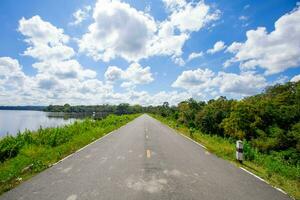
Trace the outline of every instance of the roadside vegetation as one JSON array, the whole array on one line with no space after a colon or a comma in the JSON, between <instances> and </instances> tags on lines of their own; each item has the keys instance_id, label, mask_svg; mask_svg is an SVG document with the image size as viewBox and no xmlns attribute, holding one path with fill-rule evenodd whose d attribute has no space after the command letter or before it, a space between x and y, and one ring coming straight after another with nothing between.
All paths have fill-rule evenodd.
<instances>
[{"instance_id":1,"label":"roadside vegetation","mask_svg":"<svg viewBox=\"0 0 300 200\"><path fill-rule=\"evenodd\" d=\"M175 106L170 107L167 102L161 106L153 107L147 111L155 116L154 117L187 136L203 144L212 152L221 157L235 162L235 141L239 139L244 140L244 155L245 159L243 167L266 179L269 183L282 189L297 199L300 199L300 82L294 83L290 82L282 85L277 85L267 88L263 93L240 100L229 100L224 97L206 102L196 101L192 99L182 102Z\"/></svg>"},{"instance_id":2,"label":"roadside vegetation","mask_svg":"<svg viewBox=\"0 0 300 200\"><path fill-rule=\"evenodd\" d=\"M27 179L49 167L61 159L72 153L95 140L118 128L139 116L139 114L134 114L130 115L120 115L122 116L111 115L101 120L86 119L82 121L76 121L75 123L61 127L40 129L36 131L26 131L15 136L10 136L8 135L0 140L0 194L12 188L21 182Z\"/></svg>"}]
</instances>

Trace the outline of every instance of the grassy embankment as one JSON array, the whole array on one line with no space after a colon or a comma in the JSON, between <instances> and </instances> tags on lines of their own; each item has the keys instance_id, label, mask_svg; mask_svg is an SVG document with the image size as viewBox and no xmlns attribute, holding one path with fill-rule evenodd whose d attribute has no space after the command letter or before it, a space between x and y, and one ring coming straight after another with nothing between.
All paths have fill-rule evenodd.
<instances>
[{"instance_id":1,"label":"grassy embankment","mask_svg":"<svg viewBox=\"0 0 300 200\"><path fill-rule=\"evenodd\" d=\"M95 120L87 119L83 121L79 121L63 127L39 129L40 130L34 132L26 131L14 137L12 136L7 136L0 140L0 194L11 189L23 181L42 171L63 158L79 149L97 139L118 128L139 116L139 114L133 114L131 115L121 115L123 116L110 115L104 119L100 120Z\"/></svg>"},{"instance_id":2,"label":"grassy embankment","mask_svg":"<svg viewBox=\"0 0 300 200\"><path fill-rule=\"evenodd\" d=\"M183 125L179 125L176 121L170 118L165 118L159 115L149 114L153 117L172 128L178 131L182 134L206 146L209 151L222 158L230 161L239 166L241 166L250 171L261 177L274 186L282 189L288 193L288 194L296 199L300 199L300 166L288 165L276 157L276 155L268 155L260 153L253 149L246 143L244 146L244 154L246 158L251 157L251 161L245 160L242 165L235 161L235 141L227 138L225 138L215 135L204 134L198 131L191 133L189 129Z\"/></svg>"}]
</instances>

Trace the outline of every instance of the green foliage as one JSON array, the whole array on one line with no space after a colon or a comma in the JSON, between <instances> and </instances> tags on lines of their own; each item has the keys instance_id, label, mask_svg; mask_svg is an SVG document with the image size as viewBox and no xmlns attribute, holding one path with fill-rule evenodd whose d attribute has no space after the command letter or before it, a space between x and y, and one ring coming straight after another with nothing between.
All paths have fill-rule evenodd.
<instances>
[{"instance_id":1,"label":"green foliage","mask_svg":"<svg viewBox=\"0 0 300 200\"><path fill-rule=\"evenodd\" d=\"M202 110L198 110L196 120L197 127L202 131L206 133L212 134L223 135L223 127L220 126L220 124L230 113L232 106L235 102L236 101L231 100L227 100L226 97L221 97L216 100L212 100L208 102L208 104L204 106Z\"/></svg>"},{"instance_id":2,"label":"green foliage","mask_svg":"<svg viewBox=\"0 0 300 200\"><path fill-rule=\"evenodd\" d=\"M291 129L292 130L288 131L287 138L288 142L293 146L295 146L296 149L299 153L300 151L300 122L299 122L295 124L294 124Z\"/></svg>"},{"instance_id":3,"label":"green foliage","mask_svg":"<svg viewBox=\"0 0 300 200\"><path fill-rule=\"evenodd\" d=\"M14 157L17 155L22 145L21 141L16 140L13 136L7 136L1 140L0 145L0 161L2 162L6 159Z\"/></svg>"},{"instance_id":4,"label":"green foliage","mask_svg":"<svg viewBox=\"0 0 300 200\"><path fill-rule=\"evenodd\" d=\"M83 106L85 105L72 106L68 104L63 105L50 105L45 108L44 107L44 111L51 112L62 112L66 113L83 114L94 114L96 117L101 118L106 116L110 114L115 114L119 115L126 114L141 113L146 109L139 105L134 105L132 106L126 103L122 103L118 105L95 105Z\"/></svg>"},{"instance_id":5,"label":"green foliage","mask_svg":"<svg viewBox=\"0 0 300 200\"><path fill-rule=\"evenodd\" d=\"M250 142L244 141L243 144L244 145L243 148L244 158L247 160L252 161L256 159L254 158L257 158L258 151L256 149L252 148L250 144L248 143Z\"/></svg>"}]
</instances>

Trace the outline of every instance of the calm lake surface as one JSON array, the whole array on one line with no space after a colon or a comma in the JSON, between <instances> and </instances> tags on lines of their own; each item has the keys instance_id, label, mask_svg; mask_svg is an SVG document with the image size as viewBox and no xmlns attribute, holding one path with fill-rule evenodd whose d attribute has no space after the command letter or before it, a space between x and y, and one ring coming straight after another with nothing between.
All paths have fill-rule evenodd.
<instances>
[{"instance_id":1,"label":"calm lake surface","mask_svg":"<svg viewBox=\"0 0 300 200\"><path fill-rule=\"evenodd\" d=\"M19 131L24 131L25 129L32 130L37 130L41 125L43 128L48 127L53 127L60 126L74 122L77 119L73 118L68 118L68 119L61 117L53 117L53 113L49 113L40 111L31 111L9 110L0 110L0 137L4 136L8 133L12 135L16 135Z\"/></svg>"}]
</instances>

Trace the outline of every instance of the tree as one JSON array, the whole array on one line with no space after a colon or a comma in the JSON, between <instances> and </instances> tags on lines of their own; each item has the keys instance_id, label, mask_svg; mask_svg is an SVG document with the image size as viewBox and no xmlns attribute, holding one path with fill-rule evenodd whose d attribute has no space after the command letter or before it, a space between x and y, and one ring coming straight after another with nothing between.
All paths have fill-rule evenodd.
<instances>
[{"instance_id":1,"label":"tree","mask_svg":"<svg viewBox=\"0 0 300 200\"><path fill-rule=\"evenodd\" d=\"M232 108L232 104L234 104L234 100L227 100L226 97L221 97L216 100L210 101L207 105L203 107L203 109L198 112L196 116L196 121L197 127L203 131L205 133L221 135L223 135L223 127L219 126L222 121L222 120L229 116Z\"/></svg>"}]
</instances>

